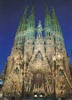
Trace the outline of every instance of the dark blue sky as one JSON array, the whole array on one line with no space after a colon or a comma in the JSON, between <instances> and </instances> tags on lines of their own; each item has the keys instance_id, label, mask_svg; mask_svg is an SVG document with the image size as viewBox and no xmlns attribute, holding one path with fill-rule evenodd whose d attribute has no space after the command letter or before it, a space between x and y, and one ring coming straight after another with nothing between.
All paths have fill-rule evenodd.
<instances>
[{"instance_id":1,"label":"dark blue sky","mask_svg":"<svg viewBox=\"0 0 72 100\"><path fill-rule=\"evenodd\" d=\"M7 61L7 57L10 55L13 44L16 31L22 15L24 10L24 8L26 5L30 5L29 6L31 10L31 0L0 0L0 74L4 68L5 64ZM71 52L70 53L72 46L72 38L71 40L72 36L72 0L48 0L48 4L47 4L49 7L50 12L51 10L52 5L54 5L54 7L55 7L58 19L61 26L62 31L65 43L66 50L70 58L70 63L72 63L72 59L71 61L72 57ZM36 26L38 22L38 20L41 20L43 25L44 25L44 1L46 0L35 0L35 7L36 13L35 11L36 21Z\"/></svg>"}]
</instances>

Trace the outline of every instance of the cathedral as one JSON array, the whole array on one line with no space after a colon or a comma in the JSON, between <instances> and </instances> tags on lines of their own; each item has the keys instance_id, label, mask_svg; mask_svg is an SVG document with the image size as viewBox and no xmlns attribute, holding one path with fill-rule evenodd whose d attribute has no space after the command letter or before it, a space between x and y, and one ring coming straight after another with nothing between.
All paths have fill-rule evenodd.
<instances>
[{"instance_id":1,"label":"cathedral","mask_svg":"<svg viewBox=\"0 0 72 100\"><path fill-rule=\"evenodd\" d=\"M33 5L29 15L27 15L28 9L29 11L28 7L25 8L24 13L19 24L16 34L13 46L11 52L10 56L7 59L7 64L4 71L3 70L4 80L4 84L2 88L2 91L4 95L9 96L13 96L15 95L19 97L23 96L24 97L28 95L31 96L37 96L37 94L42 94L45 96L54 96L57 98L67 98L67 97L72 95L72 78L70 70L70 63L68 55L67 55L64 43L64 39L63 38L62 33L59 22L58 21L55 10L56 9L52 8L52 12L51 16L47 5L45 8L44 27L43 26L41 22L41 20L40 19L36 28L35 25L35 9L34 5ZM44 32L44 37L43 35Z\"/></svg>"}]
</instances>

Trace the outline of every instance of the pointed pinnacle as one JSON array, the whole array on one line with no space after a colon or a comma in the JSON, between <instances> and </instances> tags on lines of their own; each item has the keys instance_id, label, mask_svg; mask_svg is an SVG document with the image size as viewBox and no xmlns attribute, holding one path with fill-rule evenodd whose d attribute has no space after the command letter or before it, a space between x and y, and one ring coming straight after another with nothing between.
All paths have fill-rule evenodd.
<instances>
[{"instance_id":1,"label":"pointed pinnacle","mask_svg":"<svg viewBox=\"0 0 72 100\"><path fill-rule=\"evenodd\" d=\"M53 6L52 8L52 12L53 16L56 16L55 8Z\"/></svg>"},{"instance_id":2,"label":"pointed pinnacle","mask_svg":"<svg viewBox=\"0 0 72 100\"><path fill-rule=\"evenodd\" d=\"M25 9L24 14L25 16L29 7L27 6Z\"/></svg>"}]
</instances>

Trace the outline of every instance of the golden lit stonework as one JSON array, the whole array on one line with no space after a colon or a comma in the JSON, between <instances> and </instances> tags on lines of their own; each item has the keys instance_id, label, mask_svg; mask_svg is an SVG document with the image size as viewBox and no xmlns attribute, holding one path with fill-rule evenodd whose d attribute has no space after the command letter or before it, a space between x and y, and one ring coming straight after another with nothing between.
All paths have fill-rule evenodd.
<instances>
[{"instance_id":1,"label":"golden lit stonework","mask_svg":"<svg viewBox=\"0 0 72 100\"><path fill-rule=\"evenodd\" d=\"M64 44L64 42L62 34L60 27L54 8L52 10L52 19L49 13L48 9L46 6L45 21L44 26L43 28L40 20L37 27L35 27L35 24L34 7L33 5L31 12L31 13L28 17L28 18L26 17L27 11L28 9L26 8L23 16L17 31L16 34L14 44L10 55L8 58L8 60L6 68L4 71L3 76L4 74L4 84L2 90L3 94L6 96L15 96L15 95L19 97L24 96L24 97L28 95L37 97L38 94L40 94L40 97L45 96L54 96L57 98L67 97L72 95L72 78L70 70L70 66L69 59L66 52ZM35 38L35 33L37 33L36 37ZM45 34L43 37L43 33Z\"/></svg>"}]
</instances>

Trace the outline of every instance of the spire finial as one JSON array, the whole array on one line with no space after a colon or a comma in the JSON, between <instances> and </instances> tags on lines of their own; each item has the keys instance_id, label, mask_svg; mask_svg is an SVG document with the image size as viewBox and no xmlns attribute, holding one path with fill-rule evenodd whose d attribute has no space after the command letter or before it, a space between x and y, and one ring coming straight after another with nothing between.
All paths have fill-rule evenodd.
<instances>
[{"instance_id":1,"label":"spire finial","mask_svg":"<svg viewBox=\"0 0 72 100\"><path fill-rule=\"evenodd\" d=\"M55 17L56 15L55 8L56 7L52 6L52 12Z\"/></svg>"},{"instance_id":2,"label":"spire finial","mask_svg":"<svg viewBox=\"0 0 72 100\"><path fill-rule=\"evenodd\" d=\"M28 8L28 6L27 6L24 11L24 15L26 15Z\"/></svg>"},{"instance_id":3,"label":"spire finial","mask_svg":"<svg viewBox=\"0 0 72 100\"><path fill-rule=\"evenodd\" d=\"M48 0L45 0L45 13L46 15L50 15L49 12L48 7L47 3L48 5Z\"/></svg>"},{"instance_id":4,"label":"spire finial","mask_svg":"<svg viewBox=\"0 0 72 100\"><path fill-rule=\"evenodd\" d=\"M32 0L32 8L31 13L34 13L34 2L36 1Z\"/></svg>"}]
</instances>

